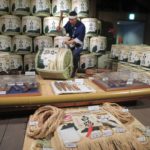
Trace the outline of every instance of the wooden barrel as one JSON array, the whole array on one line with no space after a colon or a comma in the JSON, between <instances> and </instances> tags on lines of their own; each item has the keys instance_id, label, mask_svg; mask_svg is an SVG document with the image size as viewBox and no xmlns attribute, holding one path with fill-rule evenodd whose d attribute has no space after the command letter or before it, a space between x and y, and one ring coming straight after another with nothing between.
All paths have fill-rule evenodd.
<instances>
[{"instance_id":1,"label":"wooden barrel","mask_svg":"<svg viewBox=\"0 0 150 150\"><path fill-rule=\"evenodd\" d=\"M35 71L35 56L37 55L33 54L28 54L24 56L24 69L25 73L27 71Z\"/></svg>"},{"instance_id":2,"label":"wooden barrel","mask_svg":"<svg viewBox=\"0 0 150 150\"><path fill-rule=\"evenodd\" d=\"M89 0L72 0L72 10L76 11L78 15L78 17L85 18L83 17L88 17L89 15Z\"/></svg>"},{"instance_id":3,"label":"wooden barrel","mask_svg":"<svg viewBox=\"0 0 150 150\"><path fill-rule=\"evenodd\" d=\"M53 41L52 37L44 36L39 36L35 38L34 41L34 52L38 52L39 50L43 50L44 48L48 48L53 47Z\"/></svg>"},{"instance_id":4,"label":"wooden barrel","mask_svg":"<svg viewBox=\"0 0 150 150\"><path fill-rule=\"evenodd\" d=\"M10 55L10 66L9 70L10 68L9 74L12 74L10 75L15 74L20 74L23 68L22 56L21 55L11 54Z\"/></svg>"},{"instance_id":5,"label":"wooden barrel","mask_svg":"<svg viewBox=\"0 0 150 150\"><path fill-rule=\"evenodd\" d=\"M10 52L12 47L12 44L11 37L3 35L0 35L0 52Z\"/></svg>"},{"instance_id":6,"label":"wooden barrel","mask_svg":"<svg viewBox=\"0 0 150 150\"><path fill-rule=\"evenodd\" d=\"M9 14L10 10L10 1L8 0L1 0L0 3L0 15L2 15Z\"/></svg>"},{"instance_id":7,"label":"wooden barrel","mask_svg":"<svg viewBox=\"0 0 150 150\"><path fill-rule=\"evenodd\" d=\"M16 35L18 36L14 36L12 40L12 43L13 51L19 53L20 54L24 54L32 52L33 48L32 50L32 38L24 35Z\"/></svg>"},{"instance_id":8,"label":"wooden barrel","mask_svg":"<svg viewBox=\"0 0 150 150\"><path fill-rule=\"evenodd\" d=\"M97 26L97 19L95 18L83 18L85 19L81 19L82 23L85 25L86 29L86 36L92 37L90 36L96 36L97 34L98 27Z\"/></svg>"},{"instance_id":9,"label":"wooden barrel","mask_svg":"<svg viewBox=\"0 0 150 150\"><path fill-rule=\"evenodd\" d=\"M97 57L93 54L85 54L84 56L84 54L80 56L80 68L83 69L92 68L97 66Z\"/></svg>"},{"instance_id":10,"label":"wooden barrel","mask_svg":"<svg viewBox=\"0 0 150 150\"><path fill-rule=\"evenodd\" d=\"M63 16L68 16L69 13L71 9L71 0L52 0L52 12L53 16L60 16L61 14L61 10L63 12Z\"/></svg>"},{"instance_id":11,"label":"wooden barrel","mask_svg":"<svg viewBox=\"0 0 150 150\"><path fill-rule=\"evenodd\" d=\"M42 27L41 18L33 16L26 16L22 17L22 26L23 34L31 36L39 36L42 32Z\"/></svg>"},{"instance_id":12,"label":"wooden barrel","mask_svg":"<svg viewBox=\"0 0 150 150\"><path fill-rule=\"evenodd\" d=\"M90 38L86 36L85 35L84 41L83 50L85 51L89 51L90 49Z\"/></svg>"},{"instance_id":13,"label":"wooden barrel","mask_svg":"<svg viewBox=\"0 0 150 150\"><path fill-rule=\"evenodd\" d=\"M45 16L50 16L51 10L51 5L50 0L31 0L31 11L32 15L38 16L42 16L40 17Z\"/></svg>"},{"instance_id":14,"label":"wooden barrel","mask_svg":"<svg viewBox=\"0 0 150 150\"><path fill-rule=\"evenodd\" d=\"M72 57L72 53L70 49L62 48L46 48L42 51L41 52L40 50L36 56L36 69L40 75L44 78L55 79L66 79L70 78L72 72L73 66Z\"/></svg>"},{"instance_id":15,"label":"wooden barrel","mask_svg":"<svg viewBox=\"0 0 150 150\"><path fill-rule=\"evenodd\" d=\"M15 15L25 15L23 16L27 15L30 15L30 0L11 0L11 13Z\"/></svg>"},{"instance_id":16,"label":"wooden barrel","mask_svg":"<svg viewBox=\"0 0 150 150\"><path fill-rule=\"evenodd\" d=\"M120 54L120 52L122 45L114 44L111 46L111 58L116 59L118 59Z\"/></svg>"},{"instance_id":17,"label":"wooden barrel","mask_svg":"<svg viewBox=\"0 0 150 150\"><path fill-rule=\"evenodd\" d=\"M132 46L130 51L128 55L128 62L136 65L140 65L142 54L142 47L140 46Z\"/></svg>"},{"instance_id":18,"label":"wooden barrel","mask_svg":"<svg viewBox=\"0 0 150 150\"><path fill-rule=\"evenodd\" d=\"M60 32L58 32L56 28L58 27L59 23L59 17L45 17L44 20L43 31L45 35L50 36L55 36L63 34Z\"/></svg>"},{"instance_id":19,"label":"wooden barrel","mask_svg":"<svg viewBox=\"0 0 150 150\"><path fill-rule=\"evenodd\" d=\"M54 38L54 47L57 48L68 48L68 44L67 46L64 42L69 40L70 38L71 37L63 36L58 36Z\"/></svg>"},{"instance_id":20,"label":"wooden barrel","mask_svg":"<svg viewBox=\"0 0 150 150\"><path fill-rule=\"evenodd\" d=\"M141 61L140 65L144 67L150 68L150 46L148 49L143 52L142 53L141 57Z\"/></svg>"},{"instance_id":21,"label":"wooden barrel","mask_svg":"<svg viewBox=\"0 0 150 150\"><path fill-rule=\"evenodd\" d=\"M15 35L20 34L21 30L21 21L19 17L11 15L5 15L0 18L1 24L1 30L2 34L9 35Z\"/></svg>"},{"instance_id":22,"label":"wooden barrel","mask_svg":"<svg viewBox=\"0 0 150 150\"><path fill-rule=\"evenodd\" d=\"M130 49L130 46L126 45L123 45L121 49L120 48L120 53L118 59L119 60L124 62L128 62L128 57Z\"/></svg>"},{"instance_id":23,"label":"wooden barrel","mask_svg":"<svg viewBox=\"0 0 150 150\"><path fill-rule=\"evenodd\" d=\"M106 37L100 36L96 36L98 37L92 37L90 40L90 52L98 53L106 50L107 44L107 43L106 39L107 41Z\"/></svg>"},{"instance_id":24,"label":"wooden barrel","mask_svg":"<svg viewBox=\"0 0 150 150\"><path fill-rule=\"evenodd\" d=\"M5 52L6 53L2 52L0 54L0 65L1 63L0 68L0 75L4 75L9 73L10 65L10 58L9 53Z\"/></svg>"}]
</instances>

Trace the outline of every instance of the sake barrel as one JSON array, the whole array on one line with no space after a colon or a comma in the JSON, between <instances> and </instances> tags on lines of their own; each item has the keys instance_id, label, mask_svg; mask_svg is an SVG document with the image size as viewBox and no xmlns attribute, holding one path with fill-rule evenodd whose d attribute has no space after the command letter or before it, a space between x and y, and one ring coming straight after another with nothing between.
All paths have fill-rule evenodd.
<instances>
[{"instance_id":1,"label":"sake barrel","mask_svg":"<svg viewBox=\"0 0 150 150\"><path fill-rule=\"evenodd\" d=\"M128 57L130 49L130 46L123 45L121 49L120 48L120 53L118 58L120 61L127 62L128 61Z\"/></svg>"},{"instance_id":2,"label":"sake barrel","mask_svg":"<svg viewBox=\"0 0 150 150\"><path fill-rule=\"evenodd\" d=\"M8 74L9 68L10 58L9 53L5 52L6 53L2 52L0 54L0 75L3 75Z\"/></svg>"},{"instance_id":3,"label":"sake barrel","mask_svg":"<svg viewBox=\"0 0 150 150\"><path fill-rule=\"evenodd\" d=\"M51 10L51 5L50 0L31 0L31 11L33 15L38 16L50 16Z\"/></svg>"},{"instance_id":4,"label":"sake barrel","mask_svg":"<svg viewBox=\"0 0 150 150\"><path fill-rule=\"evenodd\" d=\"M86 36L93 36L97 35L97 28L98 30L97 25L97 19L95 18L83 18L85 19L81 19L82 23L85 25L86 29Z\"/></svg>"},{"instance_id":5,"label":"sake barrel","mask_svg":"<svg viewBox=\"0 0 150 150\"><path fill-rule=\"evenodd\" d=\"M11 0L11 13L15 15L30 15L30 0Z\"/></svg>"},{"instance_id":6,"label":"sake barrel","mask_svg":"<svg viewBox=\"0 0 150 150\"><path fill-rule=\"evenodd\" d=\"M9 14L10 10L10 6L9 8L10 4L9 0L1 0L0 3L0 15L2 15Z\"/></svg>"},{"instance_id":7,"label":"sake barrel","mask_svg":"<svg viewBox=\"0 0 150 150\"><path fill-rule=\"evenodd\" d=\"M120 54L121 47L122 45L115 44L117 45L113 44L111 47L111 58L115 59L119 59L118 58Z\"/></svg>"},{"instance_id":8,"label":"sake barrel","mask_svg":"<svg viewBox=\"0 0 150 150\"><path fill-rule=\"evenodd\" d=\"M54 38L54 47L59 48L68 48L68 47L64 42L69 40L70 38L71 37L63 36L58 36Z\"/></svg>"},{"instance_id":9,"label":"sake barrel","mask_svg":"<svg viewBox=\"0 0 150 150\"><path fill-rule=\"evenodd\" d=\"M62 34L62 33L57 31L56 28L58 27L59 23L59 17L45 17L44 20L43 31L45 35L54 36L56 36Z\"/></svg>"},{"instance_id":10,"label":"sake barrel","mask_svg":"<svg viewBox=\"0 0 150 150\"><path fill-rule=\"evenodd\" d=\"M35 38L34 41L34 52L38 52L40 50L44 50L44 48L48 48L53 47L53 41L52 37L44 36L39 36Z\"/></svg>"},{"instance_id":11,"label":"sake barrel","mask_svg":"<svg viewBox=\"0 0 150 150\"><path fill-rule=\"evenodd\" d=\"M70 49L62 48L46 48L42 51L39 51L37 55L36 56L36 69L40 75L44 78L57 79L66 79L70 78L70 77L72 73L73 66L72 57L72 53Z\"/></svg>"},{"instance_id":12,"label":"sake barrel","mask_svg":"<svg viewBox=\"0 0 150 150\"><path fill-rule=\"evenodd\" d=\"M80 58L80 68L83 69L91 68L96 67L97 63L97 57L93 54L84 54L86 55L81 55Z\"/></svg>"},{"instance_id":13,"label":"sake barrel","mask_svg":"<svg viewBox=\"0 0 150 150\"><path fill-rule=\"evenodd\" d=\"M142 51L138 50L132 50L134 51L130 51L128 57L128 62L133 64L140 65L140 63L142 55Z\"/></svg>"},{"instance_id":14,"label":"sake barrel","mask_svg":"<svg viewBox=\"0 0 150 150\"><path fill-rule=\"evenodd\" d=\"M84 41L83 50L85 51L89 51L90 49L90 38L86 36L85 35Z\"/></svg>"},{"instance_id":15,"label":"sake barrel","mask_svg":"<svg viewBox=\"0 0 150 150\"><path fill-rule=\"evenodd\" d=\"M18 36L14 36L12 40L13 51L19 53L19 54L23 54L26 53L24 54L32 52L32 38L29 37L24 35L16 35Z\"/></svg>"},{"instance_id":16,"label":"sake barrel","mask_svg":"<svg viewBox=\"0 0 150 150\"><path fill-rule=\"evenodd\" d=\"M61 14L61 10L63 12L63 16L67 16L69 13L71 9L71 0L52 0L52 12L53 16L60 16Z\"/></svg>"},{"instance_id":17,"label":"sake barrel","mask_svg":"<svg viewBox=\"0 0 150 150\"><path fill-rule=\"evenodd\" d=\"M90 40L90 52L98 53L104 51L105 50L107 45L107 43L106 39L107 41L106 37L100 36L96 36L98 37L92 37Z\"/></svg>"},{"instance_id":18,"label":"sake barrel","mask_svg":"<svg viewBox=\"0 0 150 150\"><path fill-rule=\"evenodd\" d=\"M28 54L24 56L24 68L25 72L28 71L35 71L35 56L37 55L33 54Z\"/></svg>"},{"instance_id":19,"label":"sake barrel","mask_svg":"<svg viewBox=\"0 0 150 150\"><path fill-rule=\"evenodd\" d=\"M23 68L22 56L21 55L11 54L10 55L10 69L9 74L19 74L19 70L21 72Z\"/></svg>"},{"instance_id":20,"label":"sake barrel","mask_svg":"<svg viewBox=\"0 0 150 150\"><path fill-rule=\"evenodd\" d=\"M11 37L3 35L0 35L0 51L6 52L10 52L11 50L12 45L11 41Z\"/></svg>"},{"instance_id":21,"label":"sake barrel","mask_svg":"<svg viewBox=\"0 0 150 150\"><path fill-rule=\"evenodd\" d=\"M78 15L78 17L84 18L82 17L88 17L89 13L89 0L72 0L72 10L76 11Z\"/></svg>"},{"instance_id":22,"label":"sake barrel","mask_svg":"<svg viewBox=\"0 0 150 150\"><path fill-rule=\"evenodd\" d=\"M5 15L0 18L1 22L1 30L2 34L11 35L15 35L20 33L21 29L21 21L19 17L11 15Z\"/></svg>"},{"instance_id":23,"label":"sake barrel","mask_svg":"<svg viewBox=\"0 0 150 150\"><path fill-rule=\"evenodd\" d=\"M33 16L26 16L22 17L22 26L23 34L31 36L38 36L42 33L42 29L41 18Z\"/></svg>"},{"instance_id":24,"label":"sake barrel","mask_svg":"<svg viewBox=\"0 0 150 150\"><path fill-rule=\"evenodd\" d=\"M145 67L150 68L150 49L149 47L149 51L142 52L141 60L141 64L140 65Z\"/></svg>"}]
</instances>

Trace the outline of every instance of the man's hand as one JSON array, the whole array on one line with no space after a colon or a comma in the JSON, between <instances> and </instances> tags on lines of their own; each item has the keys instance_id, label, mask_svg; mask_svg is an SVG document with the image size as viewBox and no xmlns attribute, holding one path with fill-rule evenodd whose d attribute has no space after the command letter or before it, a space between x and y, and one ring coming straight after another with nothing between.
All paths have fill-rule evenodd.
<instances>
[{"instance_id":1,"label":"man's hand","mask_svg":"<svg viewBox=\"0 0 150 150\"><path fill-rule=\"evenodd\" d=\"M59 26L57 26L56 29L58 31L62 31L62 28Z\"/></svg>"},{"instance_id":2,"label":"man's hand","mask_svg":"<svg viewBox=\"0 0 150 150\"><path fill-rule=\"evenodd\" d=\"M75 43L74 39L71 40L63 42L67 45L74 45Z\"/></svg>"}]
</instances>

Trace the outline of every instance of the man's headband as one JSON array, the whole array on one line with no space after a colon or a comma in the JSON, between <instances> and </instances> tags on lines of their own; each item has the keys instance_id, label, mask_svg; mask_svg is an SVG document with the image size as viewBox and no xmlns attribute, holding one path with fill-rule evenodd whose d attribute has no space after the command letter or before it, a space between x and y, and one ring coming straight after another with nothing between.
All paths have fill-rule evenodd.
<instances>
[{"instance_id":1,"label":"man's headband","mask_svg":"<svg viewBox=\"0 0 150 150\"><path fill-rule=\"evenodd\" d=\"M76 19L77 17L77 15L73 16L69 16L69 19Z\"/></svg>"}]
</instances>

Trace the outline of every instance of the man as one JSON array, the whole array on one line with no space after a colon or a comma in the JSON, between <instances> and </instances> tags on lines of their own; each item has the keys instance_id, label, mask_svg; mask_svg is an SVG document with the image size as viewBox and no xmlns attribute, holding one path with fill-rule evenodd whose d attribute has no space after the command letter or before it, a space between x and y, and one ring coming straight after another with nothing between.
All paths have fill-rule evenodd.
<instances>
[{"instance_id":1,"label":"man","mask_svg":"<svg viewBox=\"0 0 150 150\"><path fill-rule=\"evenodd\" d=\"M69 20L64 27L64 28L69 35L70 39L71 40L65 41L65 45L66 44L71 48L73 56L73 63L74 67L72 75L72 77L74 77L77 71L78 67L79 60L80 58L80 54L82 50L83 46L83 43L85 35L85 28L84 24L77 19L77 13L74 11L73 11L69 13ZM56 28L59 30L60 30L60 27Z\"/></svg>"}]
</instances>

